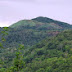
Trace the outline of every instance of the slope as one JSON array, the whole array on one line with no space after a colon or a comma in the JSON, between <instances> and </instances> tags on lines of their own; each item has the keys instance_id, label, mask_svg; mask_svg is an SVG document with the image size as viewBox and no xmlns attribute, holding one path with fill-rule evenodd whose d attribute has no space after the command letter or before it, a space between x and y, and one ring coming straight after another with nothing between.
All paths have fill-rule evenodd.
<instances>
[{"instance_id":1,"label":"slope","mask_svg":"<svg viewBox=\"0 0 72 72\"><path fill-rule=\"evenodd\" d=\"M24 59L27 64L26 68L24 70L23 68L24 72L28 71L29 72L29 71L34 72L71 72L72 71L71 67L72 69L72 31L65 31L52 38L43 40L43 41L29 49L28 51L24 53Z\"/></svg>"},{"instance_id":2,"label":"slope","mask_svg":"<svg viewBox=\"0 0 72 72\"><path fill-rule=\"evenodd\" d=\"M72 70L72 30L68 30L64 31L60 33L54 37L50 38L47 38L36 45L32 46L34 47L28 48L24 48L24 51L22 51L23 53L23 61L25 64L25 66L19 71L22 72L71 72ZM5 50L3 54L2 52L0 53L1 57L3 55L3 57L1 58L5 59L5 63L4 67L7 68L6 66L9 65L8 67L11 67L7 69L13 72L13 64L12 60L13 60L15 54L14 53L16 52L15 48L8 48L10 49L5 49L6 51Z\"/></svg>"},{"instance_id":3,"label":"slope","mask_svg":"<svg viewBox=\"0 0 72 72\"><path fill-rule=\"evenodd\" d=\"M67 24L69 23L62 22L55 20L45 17L40 17L42 16L32 19L33 20L40 22L47 23L55 23L57 25L62 27L63 28L72 28L72 25Z\"/></svg>"},{"instance_id":4,"label":"slope","mask_svg":"<svg viewBox=\"0 0 72 72\"><path fill-rule=\"evenodd\" d=\"M66 29L71 29L72 27L72 26L66 23L60 22L49 18L43 17L37 17L37 18L30 20L24 20L18 21L18 22L14 24L9 27L11 29L7 38L6 37L7 43L11 43L6 45L10 45L10 48L13 44L14 46L17 45L17 43L20 44L24 44L26 46L31 46L39 42L47 37L55 36L56 35L60 32Z\"/></svg>"}]
</instances>

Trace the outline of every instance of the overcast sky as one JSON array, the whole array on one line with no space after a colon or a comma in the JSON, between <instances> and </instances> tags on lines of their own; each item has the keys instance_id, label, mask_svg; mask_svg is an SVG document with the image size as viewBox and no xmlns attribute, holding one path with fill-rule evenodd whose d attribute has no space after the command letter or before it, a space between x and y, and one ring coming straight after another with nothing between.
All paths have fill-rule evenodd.
<instances>
[{"instance_id":1,"label":"overcast sky","mask_svg":"<svg viewBox=\"0 0 72 72\"><path fill-rule=\"evenodd\" d=\"M0 27L4 26L8 26L14 23L15 22L16 22L23 19L30 19L40 16L48 17L53 19L65 22L72 24L72 0L0 0Z\"/></svg>"}]
</instances>

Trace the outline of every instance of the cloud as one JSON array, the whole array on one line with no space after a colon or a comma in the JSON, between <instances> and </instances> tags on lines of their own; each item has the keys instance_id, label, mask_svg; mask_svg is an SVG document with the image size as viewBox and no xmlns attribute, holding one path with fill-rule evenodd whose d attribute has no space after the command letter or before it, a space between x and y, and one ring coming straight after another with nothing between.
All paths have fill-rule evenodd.
<instances>
[{"instance_id":1,"label":"cloud","mask_svg":"<svg viewBox=\"0 0 72 72\"><path fill-rule=\"evenodd\" d=\"M32 2L36 0L0 0L1 1L9 1L9 2L11 1L16 2L14 1L18 2L16 1L23 2Z\"/></svg>"},{"instance_id":2,"label":"cloud","mask_svg":"<svg viewBox=\"0 0 72 72\"><path fill-rule=\"evenodd\" d=\"M10 24L10 22L6 21L8 22L0 22L0 27L4 27L7 26L7 28Z\"/></svg>"},{"instance_id":3,"label":"cloud","mask_svg":"<svg viewBox=\"0 0 72 72\"><path fill-rule=\"evenodd\" d=\"M0 0L1 1L35 1L33 0Z\"/></svg>"},{"instance_id":4,"label":"cloud","mask_svg":"<svg viewBox=\"0 0 72 72\"><path fill-rule=\"evenodd\" d=\"M21 2L25 3L23 2L31 3L29 2L33 3L32 2L36 4L45 4L52 5L53 3L53 5L57 4L55 5L62 4L60 5L65 4L71 4L72 2L72 0L0 0L0 2L17 2L15 3L19 2L23 3Z\"/></svg>"},{"instance_id":5,"label":"cloud","mask_svg":"<svg viewBox=\"0 0 72 72\"><path fill-rule=\"evenodd\" d=\"M67 5L72 5L71 2L72 4L72 0L35 0L41 5L48 5L46 6L50 5L54 6L52 5L59 5L57 6L61 5L59 6L64 5L62 6Z\"/></svg>"}]
</instances>

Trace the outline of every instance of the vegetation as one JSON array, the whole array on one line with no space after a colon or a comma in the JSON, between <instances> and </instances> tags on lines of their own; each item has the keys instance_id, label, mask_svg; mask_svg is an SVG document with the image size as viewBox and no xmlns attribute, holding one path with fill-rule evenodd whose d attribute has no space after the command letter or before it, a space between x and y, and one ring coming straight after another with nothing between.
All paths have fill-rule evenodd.
<instances>
[{"instance_id":1,"label":"vegetation","mask_svg":"<svg viewBox=\"0 0 72 72\"><path fill-rule=\"evenodd\" d=\"M72 28L72 26L67 23L62 22L55 20L45 17L38 17L33 19L31 19L39 22L48 23L52 23L56 24L57 27L57 25L63 28L67 29L70 28L68 29Z\"/></svg>"},{"instance_id":2,"label":"vegetation","mask_svg":"<svg viewBox=\"0 0 72 72\"><path fill-rule=\"evenodd\" d=\"M23 46L19 48L17 52L16 51L16 55L15 59L14 57L12 61L5 63L7 65L9 65L10 62L12 64L7 68L4 67L0 69L5 71L6 70L7 72L9 71L14 72L18 71L17 72L21 71L19 72L71 72L72 70L72 59L71 61L72 57L72 31L65 31L61 33L54 37L46 39L34 46L28 49L24 49L24 48ZM23 48L23 49L21 52L20 49ZM3 65L5 66L4 64Z\"/></svg>"},{"instance_id":3,"label":"vegetation","mask_svg":"<svg viewBox=\"0 0 72 72\"><path fill-rule=\"evenodd\" d=\"M0 46L0 72L72 72L72 32L71 28L68 27L68 29L64 28L66 29L58 29L60 28L56 29L50 29L44 30L46 29L39 30L34 28L34 29L27 26L27 27L26 29L26 24L21 27L20 24L21 26L20 22L17 27L17 24L9 28L0 28L0 33L1 31L0 38L1 38L0 43L1 43ZM38 39L40 40L35 42L35 40L36 40ZM22 36L21 38L23 39L20 39L20 37L21 35ZM36 27L34 23L33 21L34 26ZM27 44L25 44L26 43L24 42L29 43ZM32 26L33 28L33 25L29 25ZM24 47L24 44L26 45ZM27 23L28 25L28 20ZM42 28L44 27L43 25ZM34 35L34 39L33 37ZM29 22L30 24L30 21Z\"/></svg>"},{"instance_id":4,"label":"vegetation","mask_svg":"<svg viewBox=\"0 0 72 72\"><path fill-rule=\"evenodd\" d=\"M66 23L57 21L44 17L38 17L38 18L30 20L22 20L14 24L9 27L10 31L8 31L8 37L7 35L5 39L6 39L5 47L10 47L8 48L13 47L18 47L18 44L25 44L23 45L29 47L33 45L34 45L39 42L48 37L51 37L56 35L60 32L67 29L72 29L72 26Z\"/></svg>"}]
</instances>

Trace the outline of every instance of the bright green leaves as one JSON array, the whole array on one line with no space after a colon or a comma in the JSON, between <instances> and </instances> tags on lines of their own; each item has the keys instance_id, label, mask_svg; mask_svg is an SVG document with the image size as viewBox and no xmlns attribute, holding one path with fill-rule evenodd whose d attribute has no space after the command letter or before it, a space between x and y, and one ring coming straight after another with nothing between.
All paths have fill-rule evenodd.
<instances>
[{"instance_id":1,"label":"bright green leaves","mask_svg":"<svg viewBox=\"0 0 72 72\"><path fill-rule=\"evenodd\" d=\"M7 40L6 39L2 37L1 39L3 42Z\"/></svg>"},{"instance_id":2,"label":"bright green leaves","mask_svg":"<svg viewBox=\"0 0 72 72\"><path fill-rule=\"evenodd\" d=\"M3 46L1 42L0 44L0 48L3 48Z\"/></svg>"},{"instance_id":3,"label":"bright green leaves","mask_svg":"<svg viewBox=\"0 0 72 72\"><path fill-rule=\"evenodd\" d=\"M8 35L8 33L4 31L2 31L0 32L4 35L2 36Z\"/></svg>"},{"instance_id":4,"label":"bright green leaves","mask_svg":"<svg viewBox=\"0 0 72 72\"><path fill-rule=\"evenodd\" d=\"M5 36L8 35L8 29L9 31L8 27L4 27L2 30L1 32L0 30L0 48L3 48L3 43L6 41ZM5 68L3 66L5 65L3 60L0 60L0 72L5 72Z\"/></svg>"},{"instance_id":5,"label":"bright green leaves","mask_svg":"<svg viewBox=\"0 0 72 72\"><path fill-rule=\"evenodd\" d=\"M1 39L0 43L0 47L3 48L3 43L6 41L5 36L8 35L9 28L8 27L4 27L0 33L1 37L0 41Z\"/></svg>"},{"instance_id":6,"label":"bright green leaves","mask_svg":"<svg viewBox=\"0 0 72 72\"><path fill-rule=\"evenodd\" d=\"M24 67L25 63L23 62L23 58L22 49L24 49L24 45L20 45L20 47L19 47L17 52L16 53L16 58L14 60L14 71L19 71Z\"/></svg>"},{"instance_id":7,"label":"bright green leaves","mask_svg":"<svg viewBox=\"0 0 72 72\"><path fill-rule=\"evenodd\" d=\"M22 44L18 45L20 46L19 49L20 50L24 49L24 45Z\"/></svg>"},{"instance_id":8,"label":"bright green leaves","mask_svg":"<svg viewBox=\"0 0 72 72\"><path fill-rule=\"evenodd\" d=\"M8 31L10 29L8 27L4 27L3 30Z\"/></svg>"},{"instance_id":9,"label":"bright green leaves","mask_svg":"<svg viewBox=\"0 0 72 72\"><path fill-rule=\"evenodd\" d=\"M8 27L4 27L2 31L1 32L2 36L8 35L8 32L6 32L10 30L9 29Z\"/></svg>"}]
</instances>

